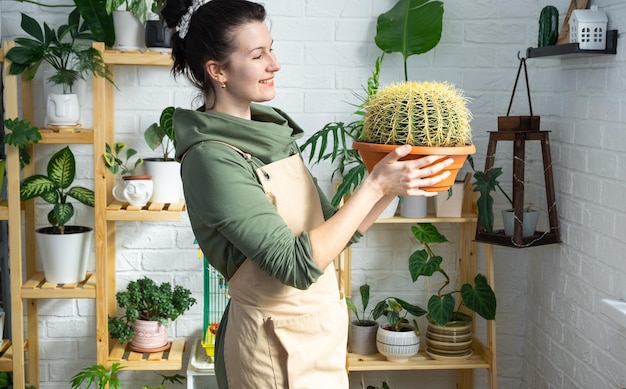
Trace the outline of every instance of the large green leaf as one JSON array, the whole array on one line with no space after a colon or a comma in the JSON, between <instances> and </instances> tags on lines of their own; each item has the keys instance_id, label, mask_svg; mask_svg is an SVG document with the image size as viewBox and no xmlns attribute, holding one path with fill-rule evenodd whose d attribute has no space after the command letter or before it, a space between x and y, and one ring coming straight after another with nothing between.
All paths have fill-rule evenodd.
<instances>
[{"instance_id":1,"label":"large green leaf","mask_svg":"<svg viewBox=\"0 0 626 389\"><path fill-rule=\"evenodd\" d=\"M454 298L451 294L447 294L440 297L436 295L431 296L428 302L428 311L430 316L434 322L441 326L445 325L449 321L452 316L454 310L455 302Z\"/></svg>"},{"instance_id":2,"label":"large green leaf","mask_svg":"<svg viewBox=\"0 0 626 389\"><path fill-rule=\"evenodd\" d=\"M375 43L380 49L387 53L399 52L403 54L405 70L405 79L408 79L406 72L406 62L408 57L415 54L421 54L427 52L436 46L440 40L443 23L443 3L439 1L419 0L399 0L392 9L378 17Z\"/></svg>"},{"instance_id":3,"label":"large green leaf","mask_svg":"<svg viewBox=\"0 0 626 389\"><path fill-rule=\"evenodd\" d=\"M470 284L464 284L461 289L461 293L465 305L472 310L487 320L494 320L496 311L496 297L494 292L488 283L485 277L481 274L477 274L474 279L475 287L474 289Z\"/></svg>"},{"instance_id":4,"label":"large green leaf","mask_svg":"<svg viewBox=\"0 0 626 389\"><path fill-rule=\"evenodd\" d=\"M48 192L53 192L56 188L55 182L45 176L41 175L34 175L24 179L21 184L20 189L20 199L23 201L31 199L42 195Z\"/></svg>"},{"instance_id":5,"label":"large green leaf","mask_svg":"<svg viewBox=\"0 0 626 389\"><path fill-rule=\"evenodd\" d=\"M74 214L74 209L72 203L60 203L55 205L53 211L54 216L56 220L56 224L62 227L66 225L73 216ZM54 224L51 219L49 215L49 221L53 226Z\"/></svg>"},{"instance_id":6,"label":"large green leaf","mask_svg":"<svg viewBox=\"0 0 626 389\"><path fill-rule=\"evenodd\" d=\"M448 242L447 238L440 233L435 226L431 223L417 223L410 228L415 238L419 241L423 243L439 243Z\"/></svg>"},{"instance_id":7,"label":"large green leaf","mask_svg":"<svg viewBox=\"0 0 626 389\"><path fill-rule=\"evenodd\" d=\"M106 0L73 0L82 17L92 33L95 40L106 43L104 45L111 47L115 41L115 34L112 15L106 12Z\"/></svg>"},{"instance_id":8,"label":"large green leaf","mask_svg":"<svg viewBox=\"0 0 626 389\"><path fill-rule=\"evenodd\" d=\"M172 142L175 148L176 146L175 135L174 131L173 122L173 115L176 107L171 106L164 109L161 114L159 122L164 132L167 136Z\"/></svg>"},{"instance_id":9,"label":"large green leaf","mask_svg":"<svg viewBox=\"0 0 626 389\"><path fill-rule=\"evenodd\" d=\"M488 172L477 171L473 174L475 179L473 191L480 193L478 200L477 198L478 217L480 225L489 233L493 232L494 215L493 206L494 201L491 192L495 191L497 186L499 185L498 177L502 174L502 168L498 167L492 167Z\"/></svg>"},{"instance_id":10,"label":"large green leaf","mask_svg":"<svg viewBox=\"0 0 626 389\"><path fill-rule=\"evenodd\" d=\"M71 185L75 177L75 158L68 145L54 154L49 161L47 168L48 177L53 181L58 188L66 189Z\"/></svg>"},{"instance_id":11,"label":"large green leaf","mask_svg":"<svg viewBox=\"0 0 626 389\"><path fill-rule=\"evenodd\" d=\"M73 198L86 205L91 207L95 206L94 192L90 189L78 186L74 186L67 193L67 195Z\"/></svg>"},{"instance_id":12,"label":"large green leaf","mask_svg":"<svg viewBox=\"0 0 626 389\"><path fill-rule=\"evenodd\" d=\"M426 250L418 250L411 254L409 258L409 269L413 282L418 280L419 276L432 276L434 272L438 271L443 260L442 256L434 256L430 257Z\"/></svg>"}]
</instances>

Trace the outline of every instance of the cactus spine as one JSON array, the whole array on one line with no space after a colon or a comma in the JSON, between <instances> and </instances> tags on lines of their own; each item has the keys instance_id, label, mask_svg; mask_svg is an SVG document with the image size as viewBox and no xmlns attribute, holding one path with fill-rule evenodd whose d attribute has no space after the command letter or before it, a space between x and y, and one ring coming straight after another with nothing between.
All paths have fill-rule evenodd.
<instances>
[{"instance_id":1,"label":"cactus spine","mask_svg":"<svg viewBox=\"0 0 626 389\"><path fill-rule=\"evenodd\" d=\"M471 117L471 113L467 107L467 100L460 91L451 84L446 82L405 82L390 85L380 90L366 102L363 129L360 138L362 142L400 145L452 147L463 146L471 144L471 128L469 124Z\"/></svg>"}]
</instances>

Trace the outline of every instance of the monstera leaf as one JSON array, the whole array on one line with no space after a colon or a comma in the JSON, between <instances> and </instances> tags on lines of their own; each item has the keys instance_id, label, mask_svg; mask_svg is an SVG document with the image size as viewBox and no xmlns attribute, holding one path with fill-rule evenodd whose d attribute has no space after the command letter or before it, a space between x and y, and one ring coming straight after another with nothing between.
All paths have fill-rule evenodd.
<instances>
[{"instance_id":1,"label":"monstera leaf","mask_svg":"<svg viewBox=\"0 0 626 389\"><path fill-rule=\"evenodd\" d=\"M408 80L406 61L409 56L427 52L436 46L441 38L443 19L443 3L439 1L419 0L399 0L393 8L387 12L380 15L377 22L377 32L375 38L376 45L386 53L400 52L403 56L404 64L405 80Z\"/></svg>"}]
</instances>

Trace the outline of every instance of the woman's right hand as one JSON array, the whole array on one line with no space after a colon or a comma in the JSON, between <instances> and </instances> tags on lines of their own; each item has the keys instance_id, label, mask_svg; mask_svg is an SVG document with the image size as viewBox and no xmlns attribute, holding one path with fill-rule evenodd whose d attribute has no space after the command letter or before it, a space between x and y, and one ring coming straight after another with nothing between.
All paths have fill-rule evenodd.
<instances>
[{"instance_id":1,"label":"woman's right hand","mask_svg":"<svg viewBox=\"0 0 626 389\"><path fill-rule=\"evenodd\" d=\"M421 189L422 187L431 186L440 182L449 177L450 172L442 170L453 163L453 159L440 155L433 155L410 160L399 160L410 153L411 149L411 145L404 145L397 148L384 157L381 161L377 163L366 179L370 181L370 184L379 189L381 196L420 196L430 197L435 196L438 192L428 192Z\"/></svg>"}]
</instances>

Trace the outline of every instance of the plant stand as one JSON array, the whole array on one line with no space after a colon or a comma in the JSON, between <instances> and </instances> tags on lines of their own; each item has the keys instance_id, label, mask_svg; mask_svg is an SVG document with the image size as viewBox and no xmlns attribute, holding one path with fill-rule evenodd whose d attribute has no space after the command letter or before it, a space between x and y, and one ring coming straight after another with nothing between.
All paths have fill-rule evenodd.
<instances>
[{"instance_id":1,"label":"plant stand","mask_svg":"<svg viewBox=\"0 0 626 389\"><path fill-rule=\"evenodd\" d=\"M494 166L497 141L513 141L513 199L515 216L514 231L513 237L506 236L502 230L488 234L478 222L476 232L476 241L511 247L520 248L556 243L560 243L560 237L553 178L549 136L549 131L530 131L495 131L489 132L489 140L484 171L486 172ZM550 227L548 231L542 232L535 231L534 235L524 238L522 232L524 203L524 181L525 147L526 141L540 141L542 150L547 206Z\"/></svg>"}]
</instances>

